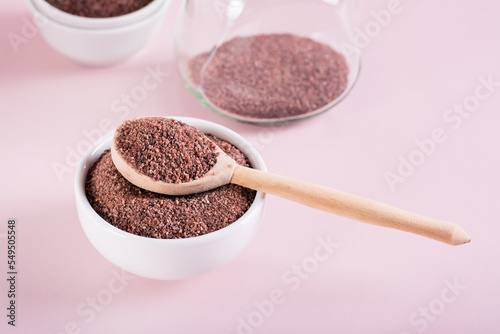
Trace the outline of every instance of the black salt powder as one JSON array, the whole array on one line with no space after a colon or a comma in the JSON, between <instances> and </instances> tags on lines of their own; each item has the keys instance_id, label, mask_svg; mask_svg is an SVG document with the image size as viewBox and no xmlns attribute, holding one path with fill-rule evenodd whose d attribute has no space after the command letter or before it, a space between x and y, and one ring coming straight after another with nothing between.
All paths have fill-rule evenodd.
<instances>
[{"instance_id":1,"label":"black salt powder","mask_svg":"<svg viewBox=\"0 0 500 334\"><path fill-rule=\"evenodd\" d=\"M86 17L102 18L118 16L130 13L138 10L149 4L153 0L45 0L51 5L61 10L74 15Z\"/></svg>"},{"instance_id":2,"label":"black salt powder","mask_svg":"<svg viewBox=\"0 0 500 334\"><path fill-rule=\"evenodd\" d=\"M317 42L309 38L288 34L265 34L252 36L234 38L222 44L215 50L195 56L189 61L190 78L193 84L200 89L211 104L220 109L233 114L251 118L274 119L302 115L318 110L338 98L347 89L349 69L344 56L325 44Z\"/></svg>"},{"instance_id":3,"label":"black salt powder","mask_svg":"<svg viewBox=\"0 0 500 334\"><path fill-rule=\"evenodd\" d=\"M126 161L131 166L138 172L151 178L156 181L163 181L169 183L180 183L195 180L204 176L217 162L216 145L200 131L194 127L173 119L161 117L146 117L124 121L116 131L115 143L118 152Z\"/></svg>"},{"instance_id":4,"label":"black salt powder","mask_svg":"<svg viewBox=\"0 0 500 334\"><path fill-rule=\"evenodd\" d=\"M216 231L229 225L241 217L250 207L255 197L256 191L232 184L226 185L213 190L197 194L182 196L171 196L154 193L135 186L126 180L118 171L112 161L110 151L106 151L90 169L86 181L86 194L90 204L99 215L105 220L116 227L130 233L151 238L173 239L193 237ZM245 155L234 146L227 142L212 136L206 136L239 164L248 167L249 162Z\"/></svg>"}]
</instances>

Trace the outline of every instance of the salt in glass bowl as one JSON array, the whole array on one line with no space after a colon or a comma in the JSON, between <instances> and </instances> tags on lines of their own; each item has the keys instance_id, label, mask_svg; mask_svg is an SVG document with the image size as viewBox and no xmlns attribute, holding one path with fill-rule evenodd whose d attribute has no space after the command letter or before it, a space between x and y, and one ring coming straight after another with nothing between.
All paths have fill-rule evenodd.
<instances>
[{"instance_id":1,"label":"salt in glass bowl","mask_svg":"<svg viewBox=\"0 0 500 334\"><path fill-rule=\"evenodd\" d=\"M106 18L98 18L84 17L67 13L52 6L44 0L27 0L30 9L42 35L49 45L62 54L78 63L89 66L106 66L119 63L143 48L157 35L171 0L154 0L144 7L128 14Z\"/></svg>"},{"instance_id":2,"label":"salt in glass bowl","mask_svg":"<svg viewBox=\"0 0 500 334\"><path fill-rule=\"evenodd\" d=\"M106 150L110 148L114 132L111 131L95 142L83 156L77 168L75 178L75 191L77 211L81 225L87 237L93 246L108 260L119 267L134 274L145 277L164 280L176 280L190 278L210 272L227 264L236 258L249 244L257 232L263 212L265 199L265 194L258 191L252 204L245 214L228 226L216 231L204 235L181 239L160 239L144 237L129 233L117 228L106 221L97 214L88 201L85 191L85 182L89 170L102 154ZM239 148L249 159L252 167L263 171L267 170L265 163L258 151L243 137L231 130L218 124L196 118L180 117L173 117L202 131L227 141Z\"/></svg>"},{"instance_id":3,"label":"salt in glass bowl","mask_svg":"<svg viewBox=\"0 0 500 334\"><path fill-rule=\"evenodd\" d=\"M357 81L361 66L361 50L354 39L356 4L350 0L256 0L250 1L184 0L175 35L176 64L179 75L188 90L201 104L217 114L235 121L260 125L270 125L295 122L320 115L336 106L348 96ZM311 71L301 72L308 62L316 63L320 57L311 62L316 51L310 51L313 42L328 47L344 58L348 73L335 78L327 78L326 74L315 76ZM295 44L305 49L292 48L293 44L287 44L294 58L301 61L290 64L287 55L278 56L283 40L273 43L255 44L251 38L285 34L303 40ZM323 97L324 101L307 110L303 107L314 103L314 97L322 92L321 86L327 87L338 79L346 82L344 89L333 97ZM300 99L296 84L300 78L304 78L300 93L313 89L307 99ZM276 59L276 69L267 68L263 59ZM325 64L317 64L316 73L326 73ZM308 81L318 83L309 87L304 83ZM302 105L299 111L292 111L296 105ZM282 78L293 77L292 83ZM323 58L331 59L331 54L325 54ZM334 69L329 62L326 70ZM281 68L277 61L280 57L282 64ZM260 80L263 72L265 80ZM304 40L312 41L304 44Z\"/></svg>"}]
</instances>

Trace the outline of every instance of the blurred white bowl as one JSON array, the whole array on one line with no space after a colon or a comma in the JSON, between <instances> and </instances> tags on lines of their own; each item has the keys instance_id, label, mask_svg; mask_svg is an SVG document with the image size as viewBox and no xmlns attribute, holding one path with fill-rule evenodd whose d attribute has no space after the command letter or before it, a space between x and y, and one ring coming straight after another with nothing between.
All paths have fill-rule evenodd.
<instances>
[{"instance_id":1,"label":"blurred white bowl","mask_svg":"<svg viewBox=\"0 0 500 334\"><path fill-rule=\"evenodd\" d=\"M201 236L182 239L159 239L143 237L120 230L107 222L96 213L89 203L85 193L85 182L88 171L105 150L109 149L114 131L105 135L93 144L82 158L76 170L75 183L75 192L78 215L83 229L93 246L108 260L127 271L140 276L157 279L169 280L186 279L209 272L225 265L236 258L247 246L253 238L258 228L264 208L265 196L262 192L257 192L256 197L248 211L236 221L224 228ZM220 125L200 119L181 117L173 117L179 120L196 127L205 133L210 133L235 145L248 157L253 167L260 170L267 170L264 161L256 149L245 139L231 130Z\"/></svg>"},{"instance_id":2,"label":"blurred white bowl","mask_svg":"<svg viewBox=\"0 0 500 334\"><path fill-rule=\"evenodd\" d=\"M107 18L95 18L83 17L67 13L56 8L49 4L44 0L27 0L42 35L49 44L56 50L78 63L89 66L102 66L111 65L124 60L144 47L153 39L158 32L165 16L170 0L154 0L143 8L125 15Z\"/></svg>"}]
</instances>

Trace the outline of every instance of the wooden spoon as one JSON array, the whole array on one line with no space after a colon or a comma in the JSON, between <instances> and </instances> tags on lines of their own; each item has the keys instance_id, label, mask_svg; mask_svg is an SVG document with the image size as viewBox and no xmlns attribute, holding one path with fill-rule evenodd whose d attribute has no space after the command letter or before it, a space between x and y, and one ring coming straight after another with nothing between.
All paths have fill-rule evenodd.
<instances>
[{"instance_id":1,"label":"wooden spoon","mask_svg":"<svg viewBox=\"0 0 500 334\"><path fill-rule=\"evenodd\" d=\"M119 172L130 182L139 187L153 192L170 195L185 195L203 192L230 183L282 197L311 207L370 224L401 230L437 240L452 245L458 245L470 242L471 238L460 226L456 224L427 217L400 209L392 206L322 186L267 172L245 167L239 165L218 147L216 148L218 153L216 164L202 177L193 181L181 183L169 183L162 181L157 181L139 172L127 163L116 146L116 133L111 148L112 159Z\"/></svg>"}]
</instances>

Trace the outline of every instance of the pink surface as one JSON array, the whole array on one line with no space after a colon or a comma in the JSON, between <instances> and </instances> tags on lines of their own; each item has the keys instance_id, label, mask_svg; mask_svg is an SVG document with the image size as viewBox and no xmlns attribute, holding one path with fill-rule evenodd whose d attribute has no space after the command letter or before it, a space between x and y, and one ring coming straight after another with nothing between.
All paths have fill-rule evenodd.
<instances>
[{"instance_id":1,"label":"pink surface","mask_svg":"<svg viewBox=\"0 0 500 334\"><path fill-rule=\"evenodd\" d=\"M351 94L333 110L314 119L283 127L259 127L234 123L204 109L184 87L177 74L173 56L173 36L180 3L174 0L160 35L144 51L118 66L96 69L80 67L53 51L36 31L16 49L9 43L8 34L21 34L23 25L31 17L23 1L2 1L0 13L1 146L0 285L0 333L418 333L500 333L500 249L498 245L500 185L500 43L500 4L496 1L400 1L400 11L364 48L361 75ZM228 126L253 142L263 155L271 171L319 183L461 225L472 237L471 244L454 247L413 235L354 222L269 196L261 230L252 244L236 261L217 271L194 279L174 282L150 280L126 274L103 258L88 242L78 222L73 195L74 163L90 141L127 118L142 115L180 115L204 118ZM16 327L8 326L7 219L17 219ZM157 71L158 86L140 101L127 107L122 100L152 71ZM371 10L387 9L391 1L361 2L361 29L374 20ZM392 187L386 178L389 173L402 174ZM403 160L412 160L417 167L400 167ZM462 116L456 110L464 105Z\"/></svg>"}]
</instances>

